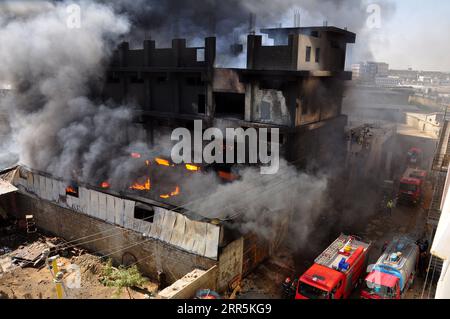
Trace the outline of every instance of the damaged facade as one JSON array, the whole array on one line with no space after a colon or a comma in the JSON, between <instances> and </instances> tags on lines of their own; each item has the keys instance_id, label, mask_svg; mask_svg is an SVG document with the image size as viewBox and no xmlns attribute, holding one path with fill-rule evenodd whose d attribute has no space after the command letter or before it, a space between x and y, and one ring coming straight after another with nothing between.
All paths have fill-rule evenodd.
<instances>
[{"instance_id":1,"label":"damaged facade","mask_svg":"<svg viewBox=\"0 0 450 319\"><path fill-rule=\"evenodd\" d=\"M155 132L177 127L192 128L192 120L203 120L203 128L213 127L222 128L254 127L279 128L282 155L289 161L295 161L299 167L306 167L314 162L325 163L340 156L344 158L341 145L335 146L336 142L344 143L344 129L347 119L341 112L344 80L351 80L351 72L344 72L347 43L355 43L356 34L333 27L313 27L309 28L281 28L260 30L274 40L274 45L267 46L262 44L262 35L249 35L247 47L247 69L215 68L216 38L206 38L204 47L187 47L184 39L174 39L171 48L156 48L156 41L144 40L143 49L130 49L128 43L123 43L115 53L113 62L109 69L104 92L104 99L112 99L119 103L125 102L138 106L139 122L145 127L149 140L154 142Z\"/></svg>"}]
</instances>

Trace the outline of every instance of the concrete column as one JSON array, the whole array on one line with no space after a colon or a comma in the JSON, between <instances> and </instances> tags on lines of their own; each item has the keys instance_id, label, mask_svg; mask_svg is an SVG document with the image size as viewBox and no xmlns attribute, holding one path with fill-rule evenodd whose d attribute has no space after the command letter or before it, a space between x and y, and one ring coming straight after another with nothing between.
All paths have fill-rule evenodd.
<instances>
[{"instance_id":1,"label":"concrete column","mask_svg":"<svg viewBox=\"0 0 450 319\"><path fill-rule=\"evenodd\" d=\"M184 39L173 39L172 42L173 62L173 67L180 67L181 65L182 50L185 48L186 48L186 40Z\"/></svg>"},{"instance_id":2,"label":"concrete column","mask_svg":"<svg viewBox=\"0 0 450 319\"><path fill-rule=\"evenodd\" d=\"M215 104L213 90L213 86L212 81L207 84L206 105L206 115L208 118L212 118L215 108Z\"/></svg>"},{"instance_id":3,"label":"concrete column","mask_svg":"<svg viewBox=\"0 0 450 319\"><path fill-rule=\"evenodd\" d=\"M254 102L253 95L253 84L252 82L246 84L245 103L245 121L251 122L253 119L253 100Z\"/></svg>"},{"instance_id":4,"label":"concrete column","mask_svg":"<svg viewBox=\"0 0 450 319\"><path fill-rule=\"evenodd\" d=\"M153 50L154 50L156 46L155 41L149 40L144 40L143 44L144 50L144 65L145 67L149 67L152 66L152 60Z\"/></svg>"},{"instance_id":5,"label":"concrete column","mask_svg":"<svg viewBox=\"0 0 450 319\"><path fill-rule=\"evenodd\" d=\"M299 70L299 54L300 36L298 35L289 35L289 39L288 42L289 46L291 49L291 59L290 68L293 70Z\"/></svg>"},{"instance_id":6,"label":"concrete column","mask_svg":"<svg viewBox=\"0 0 450 319\"><path fill-rule=\"evenodd\" d=\"M258 48L262 46L262 36L248 35L247 48L247 68L252 69L253 69L257 66L256 64L256 60Z\"/></svg>"},{"instance_id":7,"label":"concrete column","mask_svg":"<svg viewBox=\"0 0 450 319\"><path fill-rule=\"evenodd\" d=\"M215 64L216 54L216 38L214 37L209 37L205 39L205 60L208 67L213 68Z\"/></svg>"},{"instance_id":8,"label":"concrete column","mask_svg":"<svg viewBox=\"0 0 450 319\"><path fill-rule=\"evenodd\" d=\"M127 66L127 62L129 47L129 43L127 42L122 42L119 47L119 51L120 65L121 67L125 67Z\"/></svg>"}]
</instances>

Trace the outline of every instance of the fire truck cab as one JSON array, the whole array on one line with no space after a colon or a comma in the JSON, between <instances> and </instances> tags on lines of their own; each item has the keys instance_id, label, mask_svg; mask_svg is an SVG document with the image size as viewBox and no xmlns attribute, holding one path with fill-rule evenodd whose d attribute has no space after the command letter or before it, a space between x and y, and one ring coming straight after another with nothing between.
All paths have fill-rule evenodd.
<instances>
[{"instance_id":1,"label":"fire truck cab","mask_svg":"<svg viewBox=\"0 0 450 319\"><path fill-rule=\"evenodd\" d=\"M367 264L368 253L372 243L366 243L353 236L342 235L334 242L316 259L314 264L300 277L295 299L347 299L358 284L360 278L364 275Z\"/></svg>"},{"instance_id":2,"label":"fire truck cab","mask_svg":"<svg viewBox=\"0 0 450 319\"><path fill-rule=\"evenodd\" d=\"M400 181L400 187L399 191L398 200L400 203L417 205L421 201L423 194L423 185L425 181L427 175L425 171L417 169L409 168L405 172L403 176Z\"/></svg>"}]
</instances>

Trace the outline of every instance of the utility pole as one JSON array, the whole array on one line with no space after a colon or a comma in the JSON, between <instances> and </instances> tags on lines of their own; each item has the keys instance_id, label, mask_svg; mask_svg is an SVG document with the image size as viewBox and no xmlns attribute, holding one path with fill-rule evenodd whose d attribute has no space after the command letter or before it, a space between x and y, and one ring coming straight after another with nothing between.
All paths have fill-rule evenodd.
<instances>
[{"instance_id":1,"label":"utility pole","mask_svg":"<svg viewBox=\"0 0 450 319\"><path fill-rule=\"evenodd\" d=\"M46 262L47 260L47 267L49 270L53 278L53 282L55 283L55 287L57 296L57 299L63 299L65 295L67 297L67 293L64 286L63 279L63 272L59 271L58 262L58 258L61 256L57 255L52 257L48 257L50 251L48 250L43 253L47 256Z\"/></svg>"}]
</instances>

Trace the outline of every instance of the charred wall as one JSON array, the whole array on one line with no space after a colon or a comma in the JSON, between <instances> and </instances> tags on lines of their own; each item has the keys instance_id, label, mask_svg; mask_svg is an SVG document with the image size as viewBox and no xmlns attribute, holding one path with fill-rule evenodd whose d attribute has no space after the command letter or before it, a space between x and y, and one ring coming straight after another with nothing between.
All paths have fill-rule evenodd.
<instances>
[{"instance_id":1,"label":"charred wall","mask_svg":"<svg viewBox=\"0 0 450 319\"><path fill-rule=\"evenodd\" d=\"M102 255L112 254L111 257L116 264L121 264L128 260L138 261L138 266L142 272L156 280L157 271L164 271L170 284L174 282L196 268L206 270L215 265L216 261L182 251L156 240L145 238L139 233L110 225L100 220L95 219L58 206L52 203L17 193L10 199L14 202L9 202L7 198L2 198L2 207L15 207L11 212L17 218L23 218L27 214L33 214L38 227L53 235L59 236L69 241L75 239L96 234L100 235L89 238L90 243L83 244L84 248Z\"/></svg>"}]
</instances>

